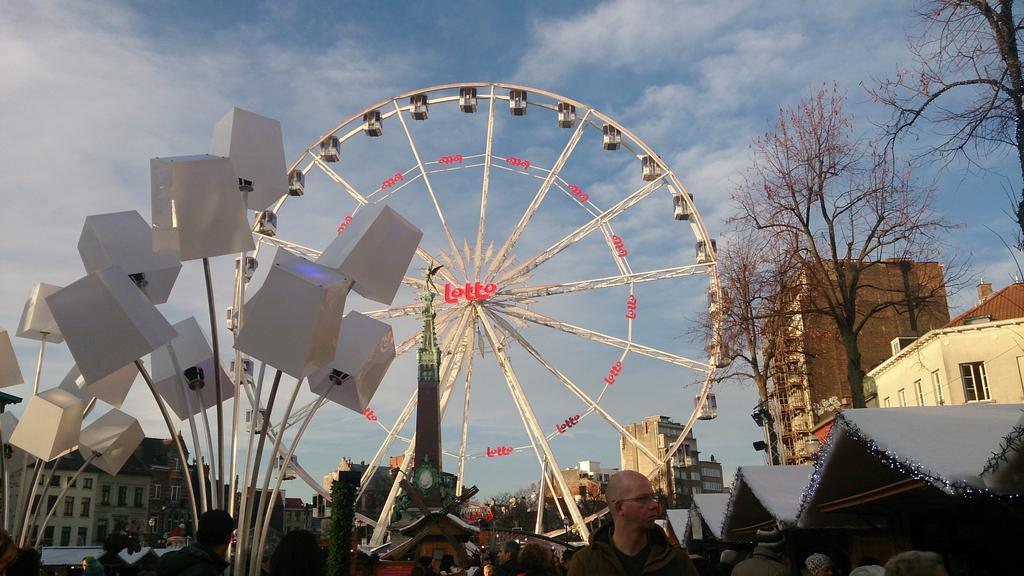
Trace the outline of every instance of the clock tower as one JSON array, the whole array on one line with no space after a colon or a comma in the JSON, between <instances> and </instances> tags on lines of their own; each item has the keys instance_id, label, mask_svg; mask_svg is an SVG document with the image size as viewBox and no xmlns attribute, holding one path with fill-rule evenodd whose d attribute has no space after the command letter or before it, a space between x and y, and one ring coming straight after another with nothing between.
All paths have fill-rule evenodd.
<instances>
[{"instance_id":1,"label":"clock tower","mask_svg":"<svg viewBox=\"0 0 1024 576\"><path fill-rule=\"evenodd\" d=\"M428 267L425 275L426 283L426 291L421 295L425 305L422 310L423 330L417 354L418 374L415 451L413 483L421 494L428 507L435 508L442 508L441 485L441 472L442 466L440 424L439 389L440 353L435 332L433 303L437 290L432 278L440 266L434 268Z\"/></svg>"}]
</instances>

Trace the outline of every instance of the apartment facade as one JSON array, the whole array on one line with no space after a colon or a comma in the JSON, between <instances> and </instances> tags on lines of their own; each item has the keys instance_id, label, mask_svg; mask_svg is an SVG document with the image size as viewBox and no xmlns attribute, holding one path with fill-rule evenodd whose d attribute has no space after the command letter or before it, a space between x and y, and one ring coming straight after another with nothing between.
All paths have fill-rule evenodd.
<instances>
[{"instance_id":1,"label":"apartment facade","mask_svg":"<svg viewBox=\"0 0 1024 576\"><path fill-rule=\"evenodd\" d=\"M990 285L983 283L978 286L980 303L954 318L946 327L931 331L901 347L893 346L894 354L868 374L877 388L878 405L882 407L956 405L979 403L1024 403L1024 284L1015 283L994 294Z\"/></svg>"},{"instance_id":2,"label":"apartment facade","mask_svg":"<svg viewBox=\"0 0 1024 576\"><path fill-rule=\"evenodd\" d=\"M654 490L663 495L671 506L688 506L693 494L724 491L721 465L712 458L706 461L701 461L696 439L690 430L680 448L668 463L657 465L633 443L625 438L620 439L621 469L634 470L651 477ZM656 415L647 417L643 421L625 425L624 429L661 461L683 432L684 426L665 416Z\"/></svg>"},{"instance_id":3,"label":"apartment facade","mask_svg":"<svg viewBox=\"0 0 1024 576\"><path fill-rule=\"evenodd\" d=\"M828 423L840 409L852 407L852 394L848 383L846 350L831 317L814 313L801 313L793 316L785 335L776 343L778 351L770 382L768 404L779 441L780 456L783 464L800 464L812 461L818 449L818 440L815 433ZM862 367L867 371L884 362L892 353L892 342L911 339L950 322L944 286L943 269L939 263L893 260L874 263L861 272L862 289L858 293L858 310L879 309L864 324L858 338ZM793 298L800 310L815 310L814 296L804 293Z\"/></svg>"}]
</instances>

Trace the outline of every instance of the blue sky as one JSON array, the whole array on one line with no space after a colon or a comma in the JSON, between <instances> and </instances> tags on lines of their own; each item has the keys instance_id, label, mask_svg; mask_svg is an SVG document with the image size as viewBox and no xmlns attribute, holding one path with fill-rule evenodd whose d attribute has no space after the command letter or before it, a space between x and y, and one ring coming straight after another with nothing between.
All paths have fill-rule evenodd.
<instances>
[{"instance_id":1,"label":"blue sky","mask_svg":"<svg viewBox=\"0 0 1024 576\"><path fill-rule=\"evenodd\" d=\"M563 94L601 110L635 132L665 159L691 194L713 236L730 210L729 191L749 162L751 140L771 123L779 109L833 81L847 92L858 130L864 134L887 116L860 87L909 64L905 35L916 26L910 3L865 2L730 2L614 1L600 2L409 4L361 2L284 3L17 2L0 13L0 168L2 269L0 327L14 334L24 300L37 281L65 285L83 274L75 245L86 214L135 209L149 219L149 162L150 157L207 152L212 125L234 105L281 120L289 161L340 120L370 104L419 87L462 81L517 82ZM983 274L999 288L1012 278L1006 251L985 225L1010 238L1014 230L1004 214L1007 190L1021 187L1011 157L988 158L987 172L925 166L917 177L938 187L935 208L960 225L948 239L976 276ZM692 404L692 375L637 360L629 388L612 389L602 403L623 423L657 412L684 421ZM369 460L382 436L359 415L333 406L318 416L298 452L303 463L317 479L345 456ZM760 436L749 417L755 396L751 387L732 383L717 391L721 417L694 430L703 453L724 462L728 477L735 466L762 461L749 445ZM640 297L649 321L638 328L645 343L694 355L687 331L704 296L698 284L671 284ZM471 448L526 442L492 357L478 358L479 385L473 384ZM676 230L658 207L642 205L621 224L644 257L634 267L692 261L692 241L666 247ZM325 247L346 208L319 202L333 192L313 177L304 205L282 212L282 228L313 247ZM563 467L587 458L618 466L617 439L608 427L591 417L554 447ZM524 452L504 460L473 460L467 479L490 494L528 485L539 477L535 458ZM537 114L514 126L504 110L499 115L503 148L551 165L565 134L537 127ZM584 381L599 381L610 352L562 341L540 329L530 335L561 368ZM637 169L621 158L582 152L572 174L599 198L610 199ZM353 152L352 177L373 185L410 162L401 148L400 125L391 123L379 149ZM523 352L510 351L545 427L580 410L571 398L554 393ZM605 310L619 310L621 294L559 301L537 308L563 320L611 332L623 327L604 324ZM201 267L186 262L171 301L160 308L172 323L195 314L205 326ZM425 148L438 152L480 149L480 114L448 135L442 123L416 128ZM413 387L411 359L397 361L372 406L389 425ZM526 256L577 215L544 211L521 246ZM537 273L551 282L585 279L592 258L585 250ZM152 435L165 434L154 406L138 382L127 403ZM475 225L475 200L458 200L462 184L448 181L452 227ZM48 348L42 387L55 386L71 365L65 346ZM230 257L214 261L219 309L229 304ZM30 380L37 350L33 341L13 339L24 373ZM457 448L458 422L448 421L444 429L446 449ZM955 313L973 301L969 290L950 299ZM453 399L453 420L461 420L461 388ZM425 242L437 242L435 222L427 220ZM288 494L309 495L305 486L289 481ZM413 324L396 322L396 337L409 334ZM354 299L351 306L366 309L371 305ZM8 390L25 396L27 385ZM495 230L507 223L495 214Z\"/></svg>"}]
</instances>

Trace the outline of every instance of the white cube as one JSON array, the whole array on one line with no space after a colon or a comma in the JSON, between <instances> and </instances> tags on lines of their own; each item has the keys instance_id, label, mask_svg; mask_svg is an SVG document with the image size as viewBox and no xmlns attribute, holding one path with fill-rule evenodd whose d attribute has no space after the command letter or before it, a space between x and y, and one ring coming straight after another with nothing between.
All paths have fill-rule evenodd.
<instances>
[{"instance_id":1,"label":"white cube","mask_svg":"<svg viewBox=\"0 0 1024 576\"><path fill-rule=\"evenodd\" d=\"M357 312L352 311L345 315L334 360L311 375L309 381L311 391L319 396L327 392L325 398L360 413L367 407L395 356L394 340L391 326Z\"/></svg>"},{"instance_id":2,"label":"white cube","mask_svg":"<svg viewBox=\"0 0 1024 576\"><path fill-rule=\"evenodd\" d=\"M46 297L60 290L62 287L49 284L41 283L35 286L25 304L16 336L36 340L42 340L44 333L47 343L59 343L63 341L63 336L46 302Z\"/></svg>"},{"instance_id":3,"label":"white cube","mask_svg":"<svg viewBox=\"0 0 1024 576\"><path fill-rule=\"evenodd\" d=\"M253 250L254 245L242 197L230 159L206 155L151 159L151 176L153 247L154 251L167 253L183 261Z\"/></svg>"},{"instance_id":4,"label":"white cube","mask_svg":"<svg viewBox=\"0 0 1024 576\"><path fill-rule=\"evenodd\" d=\"M20 470L27 464L29 457L25 451L17 447L10 444L11 437L18 424L18 419L12 412L4 412L0 417L2 424L4 449L3 453L7 458L5 465L9 472Z\"/></svg>"},{"instance_id":5,"label":"white cube","mask_svg":"<svg viewBox=\"0 0 1024 576\"><path fill-rule=\"evenodd\" d=\"M354 281L353 289L363 297L385 304L390 304L394 298L422 236L421 231L388 206L382 203L366 207L355 215L344 231L336 237L317 259L317 263L335 270Z\"/></svg>"},{"instance_id":6,"label":"white cube","mask_svg":"<svg viewBox=\"0 0 1024 576\"><path fill-rule=\"evenodd\" d=\"M87 401L94 397L110 405L120 408L140 372L133 362L98 380L91 382L87 382L78 369L77 365L73 366L59 385L59 387L72 393Z\"/></svg>"},{"instance_id":7,"label":"white cube","mask_svg":"<svg viewBox=\"0 0 1024 576\"><path fill-rule=\"evenodd\" d=\"M0 330L0 388L21 384L24 382L22 374L7 331Z\"/></svg>"},{"instance_id":8,"label":"white cube","mask_svg":"<svg viewBox=\"0 0 1024 576\"><path fill-rule=\"evenodd\" d=\"M223 116L215 126L211 143L211 154L230 158L237 178L251 183L252 191L243 194L249 210L263 210L286 194L288 190L282 130L279 121L235 107Z\"/></svg>"},{"instance_id":9,"label":"white cube","mask_svg":"<svg viewBox=\"0 0 1024 576\"><path fill-rule=\"evenodd\" d=\"M49 461L71 450L78 444L79 434L86 402L77 396L60 388L53 388L40 393L29 400L21 420L11 436L10 443L45 461Z\"/></svg>"},{"instance_id":10,"label":"white cube","mask_svg":"<svg viewBox=\"0 0 1024 576\"><path fill-rule=\"evenodd\" d=\"M113 266L91 273L45 299L86 382L95 382L111 374L171 340L177 334L159 311L137 288L120 267Z\"/></svg>"},{"instance_id":11,"label":"white cube","mask_svg":"<svg viewBox=\"0 0 1024 576\"><path fill-rule=\"evenodd\" d=\"M294 377L301 379L331 361L335 354L345 301L352 282L340 274L278 248L273 263L261 287L245 305L243 325L235 343L237 350L261 360Z\"/></svg>"},{"instance_id":12,"label":"white cube","mask_svg":"<svg viewBox=\"0 0 1024 576\"><path fill-rule=\"evenodd\" d=\"M77 246L87 273L114 265L119 265L154 304L166 303L182 264L175 258L165 253L153 252L153 230L137 211L120 212L87 216Z\"/></svg>"},{"instance_id":13,"label":"white cube","mask_svg":"<svg viewBox=\"0 0 1024 576\"><path fill-rule=\"evenodd\" d=\"M117 475L125 463L144 439L144 433L140 424L136 419L117 409L112 409L80 431L79 450L83 457L87 459L95 453L99 455L91 463L110 475Z\"/></svg>"},{"instance_id":14,"label":"white cube","mask_svg":"<svg viewBox=\"0 0 1024 576\"><path fill-rule=\"evenodd\" d=\"M174 329L179 333L169 344L154 351L151 356L153 381L158 393L179 418L183 420L217 404L213 356L212 350L196 319L192 317L175 324ZM235 386L223 368L219 366L222 398L226 400L234 396ZM183 373L193 367L198 367L203 373L203 385L195 390L190 388ZM180 371L175 369L174 358ZM186 394L190 395L189 399L184 398ZM174 357L170 356L173 348Z\"/></svg>"}]
</instances>

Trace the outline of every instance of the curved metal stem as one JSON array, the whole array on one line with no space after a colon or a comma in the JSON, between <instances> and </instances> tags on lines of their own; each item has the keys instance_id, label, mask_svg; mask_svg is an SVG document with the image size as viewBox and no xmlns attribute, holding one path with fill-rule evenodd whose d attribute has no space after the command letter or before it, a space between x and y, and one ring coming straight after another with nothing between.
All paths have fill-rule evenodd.
<instances>
[{"instance_id":1,"label":"curved metal stem","mask_svg":"<svg viewBox=\"0 0 1024 576\"><path fill-rule=\"evenodd\" d=\"M193 406L189 392L190 390L179 363L174 347L169 345L167 347L173 368L181 381L181 385L179 391L184 401L189 414L188 419L190 427L197 466L197 472L200 479L200 504L199 511L204 512L209 509L207 492L205 482L201 480L206 478L206 467L204 461L198 433L195 421Z\"/></svg>"},{"instance_id":2,"label":"curved metal stem","mask_svg":"<svg viewBox=\"0 0 1024 576\"><path fill-rule=\"evenodd\" d=\"M250 542L249 525L249 519L251 515L256 495L256 485L259 475L259 466L261 461L271 415L282 375L281 371L277 369L271 389L266 410L266 414L262 415L262 420L256 454L252 464L252 472L250 476L250 483L247 489L248 494L239 519L245 522L238 525L242 527L238 548L238 558L244 557L246 543ZM254 418L260 417L258 410L259 401L257 397L257 403L255 409Z\"/></svg>"},{"instance_id":3,"label":"curved metal stem","mask_svg":"<svg viewBox=\"0 0 1024 576\"><path fill-rule=\"evenodd\" d=\"M204 257L203 262L211 329L211 340L213 352L214 378L217 402L216 407L217 431L217 456L216 479L217 492L214 501L220 503L224 499L222 478L224 467L224 448L223 433L224 429L223 414L223 395L220 370L220 357L217 325L209 258Z\"/></svg>"},{"instance_id":4,"label":"curved metal stem","mask_svg":"<svg viewBox=\"0 0 1024 576\"><path fill-rule=\"evenodd\" d=\"M186 486L188 493L194 525L192 526L198 527L199 515L197 511L195 492L191 480L191 475L188 469L188 463L184 451L181 439L174 427L167 409L162 399L159 395L148 372L144 367L141 360L136 360L135 364L150 390L153 397L156 402L177 450L179 458L185 471L186 479Z\"/></svg>"},{"instance_id":5,"label":"curved metal stem","mask_svg":"<svg viewBox=\"0 0 1024 576\"><path fill-rule=\"evenodd\" d=\"M28 453L24 453L22 461L22 473L19 488L19 502L18 509L21 513L15 520L24 520L28 515L28 499L30 496L29 492L26 488L28 477L28 463L29 457ZM33 387L33 396L38 394L41 380L41 372L44 356L45 346L47 341L48 333L42 332L41 336ZM18 533L20 544L25 543L21 538L22 534ZM36 466L38 470L40 464L37 458ZM33 496L35 488L34 484L32 488Z\"/></svg>"}]
</instances>

